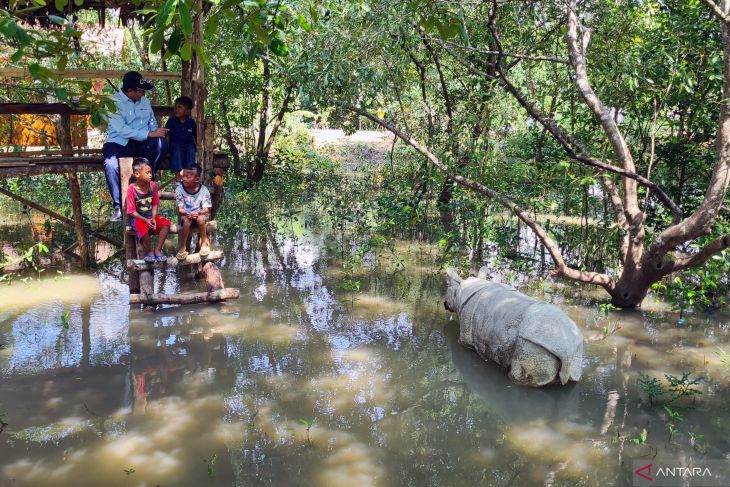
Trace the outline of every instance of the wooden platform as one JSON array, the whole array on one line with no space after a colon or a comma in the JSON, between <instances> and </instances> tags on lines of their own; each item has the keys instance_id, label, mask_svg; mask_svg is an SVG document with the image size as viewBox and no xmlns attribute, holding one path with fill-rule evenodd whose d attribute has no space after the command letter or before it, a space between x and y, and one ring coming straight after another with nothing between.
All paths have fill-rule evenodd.
<instances>
[{"instance_id":1,"label":"wooden platform","mask_svg":"<svg viewBox=\"0 0 730 487\"><path fill-rule=\"evenodd\" d=\"M61 174L71 172L100 172L104 170L104 159L100 148L94 152L86 149L85 154L76 156L62 155L48 155L34 156L26 155L22 157L14 156L5 157L0 151L0 179L46 174ZM228 153L217 151L213 153L213 168L227 169L229 165ZM169 161L166 157L159 166L164 170L169 169ZM42 151L47 153L52 151Z\"/></svg>"}]
</instances>

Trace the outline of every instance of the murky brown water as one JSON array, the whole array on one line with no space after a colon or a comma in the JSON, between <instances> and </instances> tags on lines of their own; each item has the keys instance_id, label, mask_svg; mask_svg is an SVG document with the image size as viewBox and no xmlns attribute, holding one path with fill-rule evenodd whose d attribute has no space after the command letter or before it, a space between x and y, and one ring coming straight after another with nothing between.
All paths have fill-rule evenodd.
<instances>
[{"instance_id":1,"label":"murky brown water","mask_svg":"<svg viewBox=\"0 0 730 487\"><path fill-rule=\"evenodd\" d=\"M720 363L719 346L730 352L727 316L691 316L684 327L677 326L677 315L650 301L642 312L613 313L601 321L585 295L567 300L549 291L543 296L565 309L583 330L587 340L584 379L574 386L533 390L510 385L505 374L456 344L457 324L442 307L443 275L432 270L428 250L411 246L405 272L391 272L386 266L359 276L361 291L353 294L341 288L344 277L341 264L326 255L324 239L300 231L300 237L274 235L254 241L242 237L228 245L223 269L227 285L242 288L241 300L223 305L170 308L150 313L129 309L125 286L114 275L77 276L28 287L0 288L0 418L7 424L0 435L0 486L149 486L252 485L301 486L629 485L632 459L722 458L730 452L730 371ZM658 376L691 372L706 376L701 396L671 404L683 417L669 442L668 415L638 392L635 381L640 372ZM191 278L170 273L157 276L158 285L171 292ZM646 441L637 440L646 428ZM618 332L603 336L616 325Z\"/></svg>"}]
</instances>

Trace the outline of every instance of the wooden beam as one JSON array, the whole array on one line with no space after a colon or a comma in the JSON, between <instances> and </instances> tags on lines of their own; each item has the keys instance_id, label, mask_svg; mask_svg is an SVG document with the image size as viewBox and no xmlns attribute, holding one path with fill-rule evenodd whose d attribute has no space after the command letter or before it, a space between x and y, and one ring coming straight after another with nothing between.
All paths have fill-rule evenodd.
<instances>
[{"instance_id":1,"label":"wooden beam","mask_svg":"<svg viewBox=\"0 0 730 487\"><path fill-rule=\"evenodd\" d=\"M56 69L49 69L52 73L64 79L100 79L113 78L121 81L122 77L129 71L125 70L113 70L109 69L101 70L93 70L71 69L60 71ZM182 74L174 72L150 71L141 71L141 73L146 80L166 80L177 81L181 80ZM6 67L0 69L0 77L7 78L26 78L31 76L26 68L18 68Z\"/></svg>"},{"instance_id":2,"label":"wooden beam","mask_svg":"<svg viewBox=\"0 0 730 487\"><path fill-rule=\"evenodd\" d=\"M83 115L88 114L88 110L77 107L75 108L63 103L0 103L0 115L20 115L24 114L47 115L59 114L60 115ZM155 115L160 116L173 115L173 107L169 106L154 105L152 108Z\"/></svg>"},{"instance_id":3,"label":"wooden beam","mask_svg":"<svg viewBox=\"0 0 730 487\"><path fill-rule=\"evenodd\" d=\"M27 151L22 151L0 152L0 162L4 157L13 158L18 157L22 158L42 156L70 156L79 155L102 154L102 149L73 149L71 150L49 150Z\"/></svg>"},{"instance_id":4,"label":"wooden beam","mask_svg":"<svg viewBox=\"0 0 730 487\"><path fill-rule=\"evenodd\" d=\"M43 213L73 228L74 228L74 221L54 211L44 207L41 205L9 191L7 189L0 187L0 194L3 194ZM97 235L98 238L111 244L117 246L118 242L103 235Z\"/></svg>"},{"instance_id":5,"label":"wooden beam","mask_svg":"<svg viewBox=\"0 0 730 487\"><path fill-rule=\"evenodd\" d=\"M0 179L5 179L46 174L60 174L68 172L94 172L103 171L104 161L102 156L62 157L12 158L3 158L0 152ZM213 168L226 170L229 163L227 153L217 152L214 157ZM165 169L169 168L169 162L166 158L159 167Z\"/></svg>"},{"instance_id":6,"label":"wooden beam","mask_svg":"<svg viewBox=\"0 0 730 487\"><path fill-rule=\"evenodd\" d=\"M214 303L232 299L238 299L240 296L240 290L236 288L226 288L209 293L203 292L176 294L130 294L129 299L130 304L135 305L141 304L148 305L177 304L183 305L187 304Z\"/></svg>"},{"instance_id":7,"label":"wooden beam","mask_svg":"<svg viewBox=\"0 0 730 487\"><path fill-rule=\"evenodd\" d=\"M27 206L46 214L59 221L73 228L74 224L74 221L54 211L44 207L43 206L14 193L4 188L0 187L0 193L20 202Z\"/></svg>"},{"instance_id":8,"label":"wooden beam","mask_svg":"<svg viewBox=\"0 0 730 487\"><path fill-rule=\"evenodd\" d=\"M142 259L135 259L127 262L127 267L131 269L140 270L146 270L167 267L177 267L187 265L191 265L221 260L224 256L222 251L211 251L207 257L201 257L199 253L189 254L187 258L181 261L180 261L174 257L168 257L166 262L148 263Z\"/></svg>"}]
</instances>

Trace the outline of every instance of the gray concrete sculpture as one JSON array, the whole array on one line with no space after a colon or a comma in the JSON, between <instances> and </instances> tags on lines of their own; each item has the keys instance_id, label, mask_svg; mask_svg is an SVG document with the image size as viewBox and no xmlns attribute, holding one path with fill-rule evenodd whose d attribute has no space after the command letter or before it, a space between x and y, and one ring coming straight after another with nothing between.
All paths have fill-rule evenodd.
<instances>
[{"instance_id":1,"label":"gray concrete sculpture","mask_svg":"<svg viewBox=\"0 0 730 487\"><path fill-rule=\"evenodd\" d=\"M487 281L485 269L480 270L479 276L461 279L455 271L448 269L448 284L445 305L448 310L456 312L460 321L459 343L475 350L482 358L493 361L506 370L512 381L525 386L537 387L557 383L563 384L580 379L582 373L583 337L575 323L562 311L553 305L536 300L502 284Z\"/></svg>"}]
</instances>

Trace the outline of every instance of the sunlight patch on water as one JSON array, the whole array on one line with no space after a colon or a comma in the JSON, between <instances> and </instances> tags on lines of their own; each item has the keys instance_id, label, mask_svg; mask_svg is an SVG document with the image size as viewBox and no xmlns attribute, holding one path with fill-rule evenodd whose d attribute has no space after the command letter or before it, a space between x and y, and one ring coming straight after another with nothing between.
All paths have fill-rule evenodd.
<instances>
[{"instance_id":1,"label":"sunlight patch on water","mask_svg":"<svg viewBox=\"0 0 730 487\"><path fill-rule=\"evenodd\" d=\"M75 275L56 279L47 279L29 284L19 283L0 287L0 311L15 309L22 309L48 302L59 301L65 303L73 303L89 299L98 295L101 289L98 279L94 276L80 275Z\"/></svg>"},{"instance_id":2,"label":"sunlight patch on water","mask_svg":"<svg viewBox=\"0 0 730 487\"><path fill-rule=\"evenodd\" d=\"M594 432L591 427L568 422L560 422L548 424L544 421L533 421L520 424L513 424L506 430L505 439L510 448L523 454L531 461L537 464L548 465L553 465L566 462L566 472L578 475L593 472L597 466L607 464L608 452L591 444L589 436Z\"/></svg>"},{"instance_id":3,"label":"sunlight patch on water","mask_svg":"<svg viewBox=\"0 0 730 487\"><path fill-rule=\"evenodd\" d=\"M347 435L328 436L334 445L334 449L321 465L321 470L314 480L314 485L324 487L372 487L382 485L379 480L383 477L384 471L378 464L375 457L375 450ZM319 436L315 436L315 444L320 443Z\"/></svg>"},{"instance_id":4,"label":"sunlight patch on water","mask_svg":"<svg viewBox=\"0 0 730 487\"><path fill-rule=\"evenodd\" d=\"M318 410L330 411L334 410L340 413L345 413L354 408L359 409L372 406L384 407L391 404L395 396L393 389L382 372L377 369L377 364L367 363L347 369L338 375L326 374L319 375L309 381L311 391L308 395Z\"/></svg>"}]
</instances>

